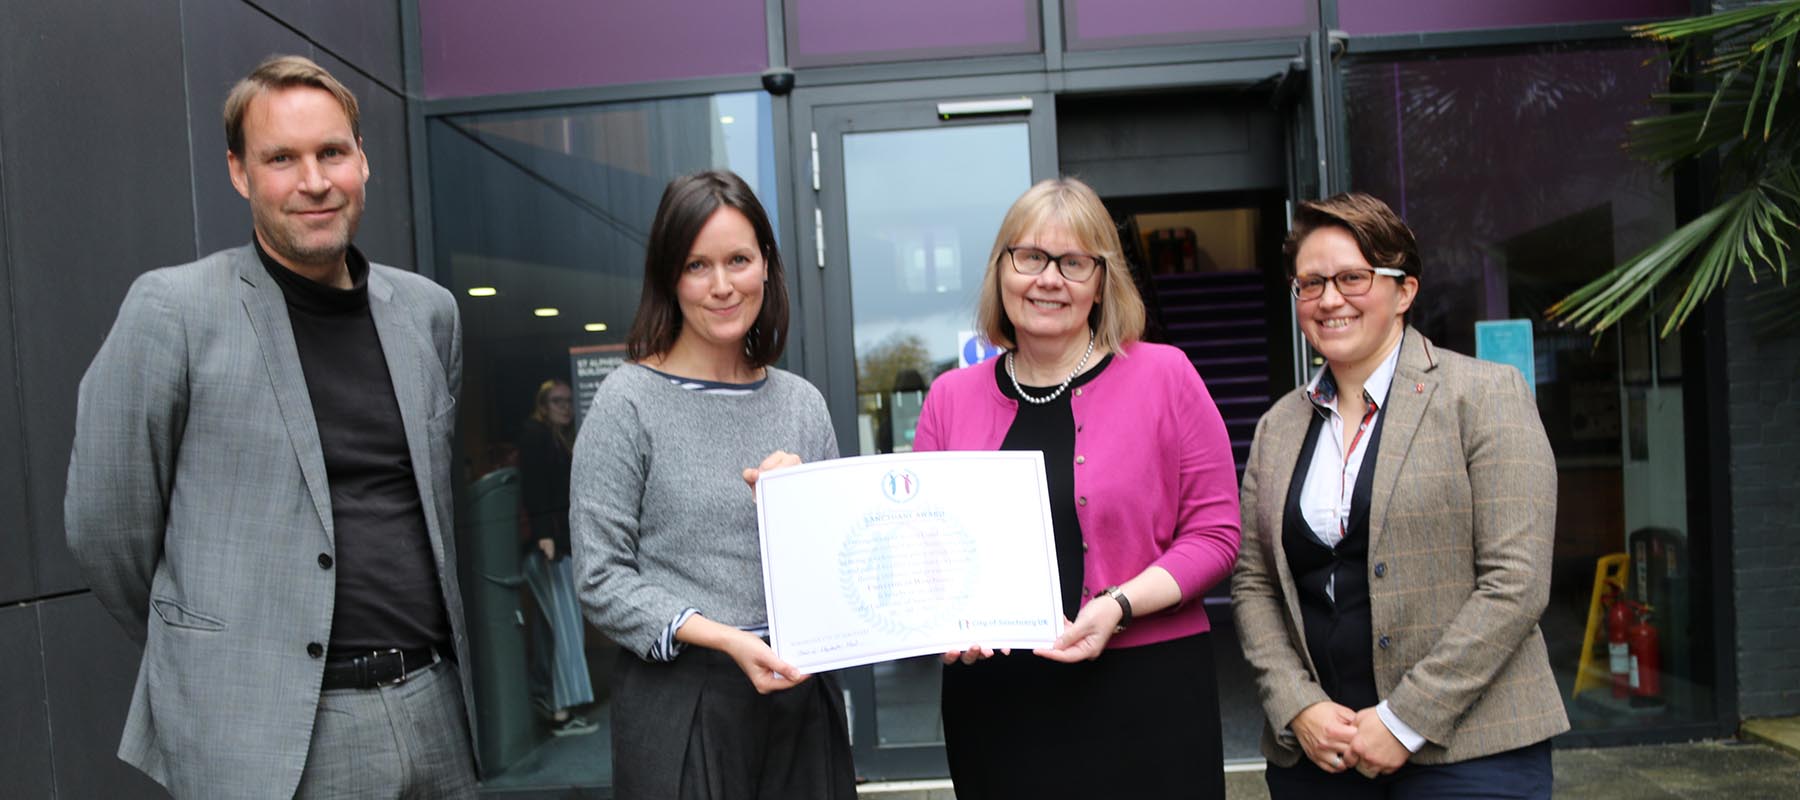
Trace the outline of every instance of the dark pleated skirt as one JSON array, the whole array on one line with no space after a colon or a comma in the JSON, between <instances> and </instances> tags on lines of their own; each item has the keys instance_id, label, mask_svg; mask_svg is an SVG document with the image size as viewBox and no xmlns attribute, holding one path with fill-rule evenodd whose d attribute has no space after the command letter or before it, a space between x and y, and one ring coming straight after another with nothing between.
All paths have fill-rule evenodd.
<instances>
[{"instance_id":1,"label":"dark pleated skirt","mask_svg":"<svg viewBox=\"0 0 1800 800\"><path fill-rule=\"evenodd\" d=\"M624 800L775 800L779 798L818 798L822 800L856 800L854 770L841 691L835 674L820 674L791 690L761 696L731 658L715 651L690 647L672 663L650 663L623 653L615 670L612 721L615 797Z\"/></svg>"},{"instance_id":2,"label":"dark pleated skirt","mask_svg":"<svg viewBox=\"0 0 1800 800\"><path fill-rule=\"evenodd\" d=\"M1151 645L1107 651L1094 661L1071 665L1058 664L1024 653L944 668L942 700L949 764L958 800L993 798L1224 798L1224 781L1218 699L1210 636L1201 634Z\"/></svg>"}]
</instances>

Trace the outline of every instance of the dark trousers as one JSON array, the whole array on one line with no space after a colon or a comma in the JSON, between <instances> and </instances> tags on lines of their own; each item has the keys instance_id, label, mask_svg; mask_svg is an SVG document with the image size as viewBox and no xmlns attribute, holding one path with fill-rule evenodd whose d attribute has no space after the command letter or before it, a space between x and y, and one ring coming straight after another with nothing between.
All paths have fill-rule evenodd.
<instances>
[{"instance_id":1,"label":"dark trousers","mask_svg":"<svg viewBox=\"0 0 1800 800\"><path fill-rule=\"evenodd\" d=\"M672 663L648 663L622 652L614 672L615 699L611 713L615 797L624 800L856 800L854 772L841 689L832 673L817 674L797 687L761 696L731 658L716 651L690 646Z\"/></svg>"},{"instance_id":2,"label":"dark trousers","mask_svg":"<svg viewBox=\"0 0 1800 800\"><path fill-rule=\"evenodd\" d=\"M1311 800L1328 797L1338 800L1460 800L1493 799L1548 800L1552 795L1552 749L1548 740L1528 746L1462 762L1437 765L1407 764L1392 774L1369 779L1353 769L1335 774L1325 773L1304 756L1293 768L1270 765L1265 776L1272 800Z\"/></svg>"}]
</instances>

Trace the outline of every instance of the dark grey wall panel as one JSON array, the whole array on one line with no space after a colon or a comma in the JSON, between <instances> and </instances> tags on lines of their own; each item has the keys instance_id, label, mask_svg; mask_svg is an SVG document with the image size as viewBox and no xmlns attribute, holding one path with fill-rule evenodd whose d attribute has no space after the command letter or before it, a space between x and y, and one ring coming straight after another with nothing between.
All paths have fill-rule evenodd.
<instances>
[{"instance_id":1,"label":"dark grey wall panel","mask_svg":"<svg viewBox=\"0 0 1800 800\"><path fill-rule=\"evenodd\" d=\"M39 609L57 791L60 797L81 798L115 797L148 798L168 796L153 781L118 759L116 754L142 654L94 598L86 593L40 603Z\"/></svg>"},{"instance_id":2,"label":"dark grey wall panel","mask_svg":"<svg viewBox=\"0 0 1800 800\"><path fill-rule=\"evenodd\" d=\"M399 91L403 85L400 8L400 0L257 0L257 4L327 50L393 90ZM344 80L335 68L327 67Z\"/></svg>"},{"instance_id":3,"label":"dark grey wall panel","mask_svg":"<svg viewBox=\"0 0 1800 800\"><path fill-rule=\"evenodd\" d=\"M78 380L116 315L116 307L133 277L150 267L192 260L195 254L179 10L175 0L64 0L53 3L0 3L0 155L6 166L6 217L15 330L31 332L17 346L32 536L35 540L39 593L76 589L83 583L63 544L61 505Z\"/></svg>"},{"instance_id":4,"label":"dark grey wall panel","mask_svg":"<svg viewBox=\"0 0 1800 800\"><path fill-rule=\"evenodd\" d=\"M43 664L36 605L0 608L0 688L0 743L0 777L9 796L28 798L51 797L53 793L49 716L45 698Z\"/></svg>"},{"instance_id":5,"label":"dark grey wall panel","mask_svg":"<svg viewBox=\"0 0 1800 800\"><path fill-rule=\"evenodd\" d=\"M1246 98L1189 93L1168 95L1059 99L1057 139L1061 172L1082 177L1103 197L1258 190L1284 190L1286 181L1282 128L1278 115L1264 104Z\"/></svg>"},{"instance_id":6,"label":"dark grey wall panel","mask_svg":"<svg viewBox=\"0 0 1800 800\"><path fill-rule=\"evenodd\" d=\"M392 266L415 269L408 157L407 119L402 98L362 76L325 52L314 52L314 58L343 82L358 97L365 150L370 163L371 175L367 187L367 207L355 241L369 259Z\"/></svg>"},{"instance_id":7,"label":"dark grey wall panel","mask_svg":"<svg viewBox=\"0 0 1800 800\"><path fill-rule=\"evenodd\" d=\"M182 5L182 35L186 53L185 79L188 95L191 152L198 250L202 254L248 243L252 227L247 201L231 186L225 154L226 148L222 122L222 104L231 87L266 57L278 53L311 54L308 42L270 17L241 2L196 2L189 0Z\"/></svg>"},{"instance_id":8,"label":"dark grey wall panel","mask_svg":"<svg viewBox=\"0 0 1800 800\"><path fill-rule=\"evenodd\" d=\"M36 584L34 573L33 540L29 534L28 493L21 450L23 438L19 415L14 352L14 331L8 299L11 295L5 218L0 217L0 453L7 454L0 458L0 603L12 602L35 596ZM4 180L0 177L0 197L4 197ZM0 160L0 176L6 171L4 161Z\"/></svg>"}]
</instances>

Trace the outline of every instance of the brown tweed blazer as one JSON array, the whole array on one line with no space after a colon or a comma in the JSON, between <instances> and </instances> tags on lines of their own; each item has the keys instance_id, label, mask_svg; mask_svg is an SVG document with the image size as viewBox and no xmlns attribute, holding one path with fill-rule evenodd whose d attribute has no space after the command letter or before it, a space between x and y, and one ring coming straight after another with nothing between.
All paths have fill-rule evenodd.
<instances>
[{"instance_id":1,"label":"brown tweed blazer","mask_svg":"<svg viewBox=\"0 0 1800 800\"><path fill-rule=\"evenodd\" d=\"M1532 396L1518 370L1439 349L1409 325L1390 392L1371 494L1368 566L1376 690L1398 716L1428 740L1412 761L1431 764L1457 762L1539 742L1570 728L1538 625L1549 594L1556 504L1556 465ZM1320 686L1305 644L1297 594L1282 545L1283 516L1291 478L1314 409L1301 388L1281 398L1259 421L1242 484L1243 544L1232 582L1234 613L1245 655L1255 669L1266 720L1262 749L1271 762L1289 767L1303 755L1287 725L1306 706L1329 699Z\"/></svg>"}]
</instances>

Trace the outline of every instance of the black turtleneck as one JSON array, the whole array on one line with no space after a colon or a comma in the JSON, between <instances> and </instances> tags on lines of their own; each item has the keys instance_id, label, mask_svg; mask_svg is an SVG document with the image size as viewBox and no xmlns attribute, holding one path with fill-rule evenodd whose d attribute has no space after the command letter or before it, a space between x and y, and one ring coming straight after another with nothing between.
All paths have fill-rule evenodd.
<instances>
[{"instance_id":1,"label":"black turtleneck","mask_svg":"<svg viewBox=\"0 0 1800 800\"><path fill-rule=\"evenodd\" d=\"M283 292L321 443L327 475L335 542L330 568L336 572L336 596L329 650L333 657L345 657L388 648L413 649L449 643L450 631L401 414L368 299L369 261L352 246L345 255L353 285L347 290L321 284L289 270L274 260L256 242L257 254Z\"/></svg>"}]
</instances>

